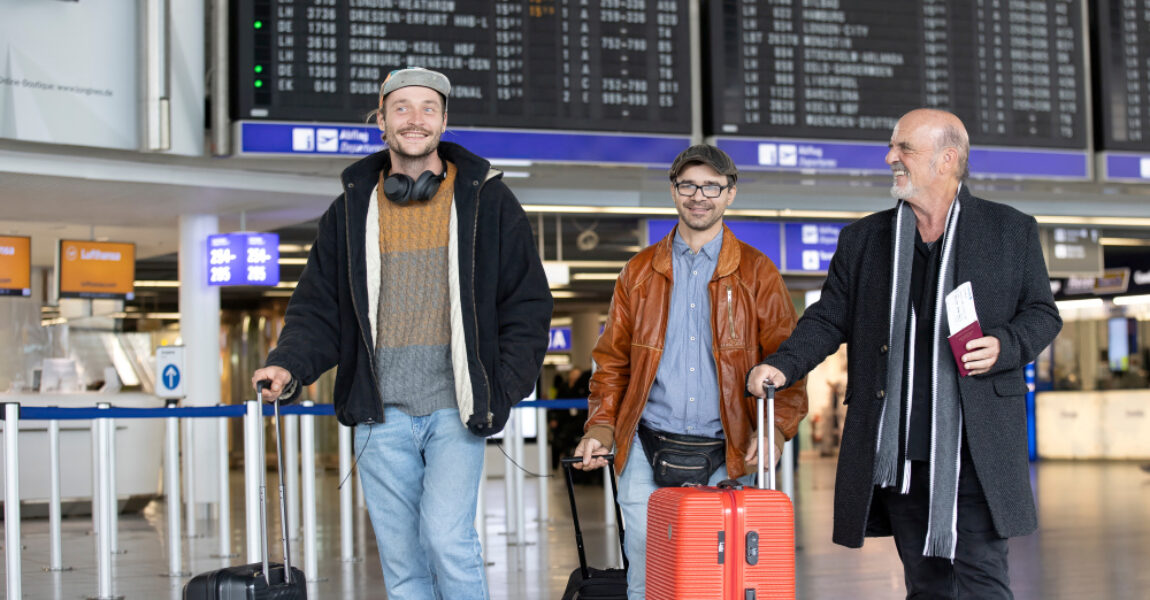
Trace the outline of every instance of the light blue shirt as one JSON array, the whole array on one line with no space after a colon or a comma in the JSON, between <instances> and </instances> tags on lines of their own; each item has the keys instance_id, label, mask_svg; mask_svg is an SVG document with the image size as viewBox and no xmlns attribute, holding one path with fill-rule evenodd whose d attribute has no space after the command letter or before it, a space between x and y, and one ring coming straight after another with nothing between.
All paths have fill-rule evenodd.
<instances>
[{"instance_id":1,"label":"light blue shirt","mask_svg":"<svg viewBox=\"0 0 1150 600\"><path fill-rule=\"evenodd\" d=\"M664 349L642 418L647 426L660 431L718 438L724 437L719 407L719 394L717 374L712 348L711 307L708 286L714 272L722 244L722 232L695 254L677 231L673 241L672 256L673 280Z\"/></svg>"}]
</instances>

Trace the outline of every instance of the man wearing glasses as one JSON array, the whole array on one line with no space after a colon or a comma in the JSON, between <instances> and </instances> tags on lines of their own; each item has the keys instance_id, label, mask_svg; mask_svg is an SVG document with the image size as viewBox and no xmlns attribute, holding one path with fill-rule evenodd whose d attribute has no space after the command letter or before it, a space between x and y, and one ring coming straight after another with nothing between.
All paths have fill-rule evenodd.
<instances>
[{"instance_id":1,"label":"man wearing glasses","mask_svg":"<svg viewBox=\"0 0 1150 600\"><path fill-rule=\"evenodd\" d=\"M729 155L712 145L695 145L682 152L672 163L670 192L679 216L677 226L662 240L638 253L627 263L616 282L605 328L592 353L594 369L590 384L589 413L584 436L575 450L585 471L606 466L606 459L594 457L614 450L619 478L619 500L627 527L624 550L629 561L628 599L644 599L647 501L658 486L694 483L713 485L726 478L738 478L749 485L758 456L754 399L746 393L744 374L762 358L770 354L789 336L797 320L793 304L777 268L764 254L737 239L723 223L723 214L736 196L737 169ZM794 436L808 406L801 381L776 396L776 445Z\"/></svg>"}]
</instances>

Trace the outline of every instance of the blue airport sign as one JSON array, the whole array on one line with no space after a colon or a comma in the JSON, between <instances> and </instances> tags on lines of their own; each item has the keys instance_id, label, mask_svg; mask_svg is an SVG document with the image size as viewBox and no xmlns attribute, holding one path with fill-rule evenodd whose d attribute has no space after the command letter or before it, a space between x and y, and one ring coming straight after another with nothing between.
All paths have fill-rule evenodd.
<instances>
[{"instance_id":1,"label":"blue airport sign","mask_svg":"<svg viewBox=\"0 0 1150 600\"><path fill-rule=\"evenodd\" d=\"M1120 154L1108 153L1103 156L1104 173L1102 178L1111 181L1129 181L1150 183L1150 154Z\"/></svg>"},{"instance_id":2,"label":"blue airport sign","mask_svg":"<svg viewBox=\"0 0 1150 600\"><path fill-rule=\"evenodd\" d=\"M728 153L740 168L809 173L848 174L888 174L890 170L883 160L888 150L886 143L866 142L833 142L771 139L721 138L715 140L716 145ZM975 178L1018 178L1080 180L1090 180L1089 155L1085 150L1022 149L989 147L975 147L971 149L970 168Z\"/></svg>"},{"instance_id":3,"label":"blue airport sign","mask_svg":"<svg viewBox=\"0 0 1150 600\"><path fill-rule=\"evenodd\" d=\"M761 251L779 267L782 263L780 223L760 221L740 221L724 219L724 223L738 239ZM670 219L648 219L647 224L648 244L655 244L669 233L678 221Z\"/></svg>"},{"instance_id":4,"label":"blue airport sign","mask_svg":"<svg viewBox=\"0 0 1150 600\"><path fill-rule=\"evenodd\" d=\"M550 330L548 352L567 352L571 350L571 327L551 327Z\"/></svg>"},{"instance_id":5,"label":"blue airport sign","mask_svg":"<svg viewBox=\"0 0 1150 600\"><path fill-rule=\"evenodd\" d=\"M269 233L240 233L217 234L208 236L208 284L216 286L254 285L267 286L276 286L279 282L279 234Z\"/></svg>"},{"instance_id":6,"label":"blue airport sign","mask_svg":"<svg viewBox=\"0 0 1150 600\"><path fill-rule=\"evenodd\" d=\"M828 270L831 258L835 252L839 235L846 223L785 223L784 228L784 241L786 252L782 270L787 272L824 273Z\"/></svg>"},{"instance_id":7,"label":"blue airport sign","mask_svg":"<svg viewBox=\"0 0 1150 600\"><path fill-rule=\"evenodd\" d=\"M690 145L690 137L679 135L653 135L449 128L441 139L463 145L473 152L488 159L620 164L669 165L682 149ZM240 154L312 156L364 156L384 149L380 130L374 125L313 124L284 122L242 121L237 126Z\"/></svg>"}]
</instances>

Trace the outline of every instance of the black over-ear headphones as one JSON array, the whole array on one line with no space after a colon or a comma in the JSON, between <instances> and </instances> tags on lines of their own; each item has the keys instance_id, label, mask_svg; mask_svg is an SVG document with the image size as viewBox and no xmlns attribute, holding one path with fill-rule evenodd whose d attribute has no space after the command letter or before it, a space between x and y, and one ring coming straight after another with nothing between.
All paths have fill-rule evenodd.
<instances>
[{"instance_id":1,"label":"black over-ear headphones","mask_svg":"<svg viewBox=\"0 0 1150 600\"><path fill-rule=\"evenodd\" d=\"M444 179L446 172L437 175L431 171L425 171L415 180L405 174L399 173L388 176L385 180L383 187L385 196L391 201L401 206L413 201L428 201L437 193L439 185Z\"/></svg>"}]
</instances>

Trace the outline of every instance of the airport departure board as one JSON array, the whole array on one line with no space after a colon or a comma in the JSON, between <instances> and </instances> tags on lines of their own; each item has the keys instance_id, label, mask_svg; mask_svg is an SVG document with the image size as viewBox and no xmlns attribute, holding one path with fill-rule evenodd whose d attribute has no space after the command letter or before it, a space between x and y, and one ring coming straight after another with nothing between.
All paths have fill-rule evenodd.
<instances>
[{"instance_id":1,"label":"airport departure board","mask_svg":"<svg viewBox=\"0 0 1150 600\"><path fill-rule=\"evenodd\" d=\"M1096 110L1100 117L1099 140L1103 150L1121 150L1144 151L1150 149L1150 0L1097 0L1094 17L1098 54L1096 63L1100 71L1095 76L1099 90Z\"/></svg>"},{"instance_id":2,"label":"airport departure board","mask_svg":"<svg viewBox=\"0 0 1150 600\"><path fill-rule=\"evenodd\" d=\"M233 3L233 119L242 120L361 122L377 104L380 84L391 70L412 65L442 71L454 85L448 107L450 126L650 133L690 133L690 56L687 0L291 0L238 0Z\"/></svg>"},{"instance_id":3,"label":"airport departure board","mask_svg":"<svg viewBox=\"0 0 1150 600\"><path fill-rule=\"evenodd\" d=\"M962 118L976 145L1030 148L1087 148L1087 113L1085 94L1083 0L921 0L914 2L867 0L713 0L707 7L709 106L704 110L707 133L723 136L767 136L798 139L887 140L898 117L912 109L926 106L950 110Z\"/></svg>"}]
</instances>

